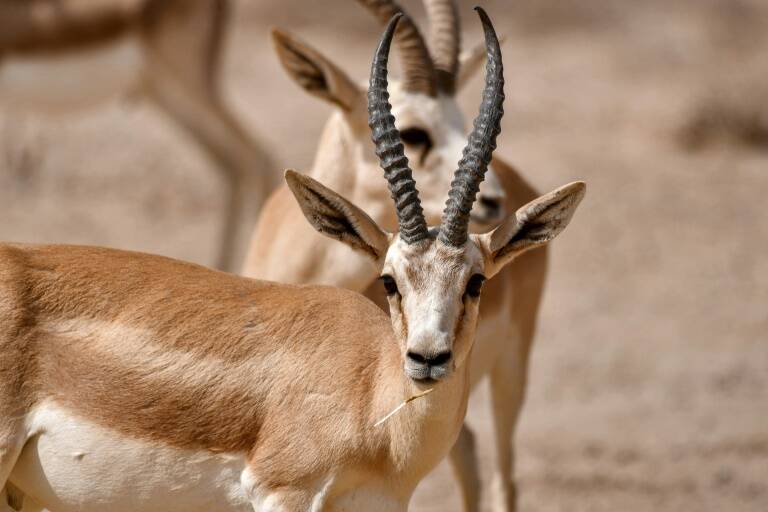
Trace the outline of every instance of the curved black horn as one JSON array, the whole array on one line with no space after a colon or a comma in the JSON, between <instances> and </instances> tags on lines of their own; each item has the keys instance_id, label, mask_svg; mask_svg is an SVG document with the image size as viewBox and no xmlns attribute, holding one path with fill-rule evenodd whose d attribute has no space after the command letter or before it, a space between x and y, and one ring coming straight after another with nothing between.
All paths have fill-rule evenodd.
<instances>
[{"instance_id":1,"label":"curved black horn","mask_svg":"<svg viewBox=\"0 0 768 512\"><path fill-rule=\"evenodd\" d=\"M402 14L398 13L394 15L388 24L380 41L372 63L368 96L369 125L372 131L372 140L396 207L399 226L399 233L402 240L411 245L428 237L428 230L412 174L391 110L387 88L387 65L389 51L395 28Z\"/></svg>"},{"instance_id":2,"label":"curved black horn","mask_svg":"<svg viewBox=\"0 0 768 512\"><path fill-rule=\"evenodd\" d=\"M504 87L503 69L499 42L492 24L485 11L479 7L475 7L483 26L487 51L486 78L479 114L475 119L473 128L455 174L443 214L439 235L439 240L445 244L460 247L467 241L468 233L469 215L481 182L482 182L496 145L496 138L501 130L500 123L503 115Z\"/></svg>"},{"instance_id":3,"label":"curved black horn","mask_svg":"<svg viewBox=\"0 0 768 512\"><path fill-rule=\"evenodd\" d=\"M403 86L406 91L419 92L435 97L437 87L435 69L426 44L420 32L414 22L394 0L357 0L366 7L384 24L389 22L394 15L402 14L403 18L398 28L396 40L401 58L403 77Z\"/></svg>"}]
</instances>

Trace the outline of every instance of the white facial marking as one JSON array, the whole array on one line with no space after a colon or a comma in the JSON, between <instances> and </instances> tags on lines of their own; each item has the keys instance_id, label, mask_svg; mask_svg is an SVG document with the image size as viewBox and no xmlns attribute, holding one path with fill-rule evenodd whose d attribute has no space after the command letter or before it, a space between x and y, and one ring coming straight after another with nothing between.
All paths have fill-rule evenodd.
<instances>
[{"instance_id":1,"label":"white facial marking","mask_svg":"<svg viewBox=\"0 0 768 512\"><path fill-rule=\"evenodd\" d=\"M382 274L389 274L395 279L400 293L390 298L392 322L396 333L407 333L406 339L402 340L406 374L416 380L439 380L448 376L454 369L463 365L471 344L464 340L465 334L473 335L474 324L464 325L468 321L476 321L478 301L465 298L466 284L472 274L482 274L484 262L481 251L471 240L462 248L445 247L440 241L430 242L428 246L407 244L398 238L388 251Z\"/></svg>"}]
</instances>

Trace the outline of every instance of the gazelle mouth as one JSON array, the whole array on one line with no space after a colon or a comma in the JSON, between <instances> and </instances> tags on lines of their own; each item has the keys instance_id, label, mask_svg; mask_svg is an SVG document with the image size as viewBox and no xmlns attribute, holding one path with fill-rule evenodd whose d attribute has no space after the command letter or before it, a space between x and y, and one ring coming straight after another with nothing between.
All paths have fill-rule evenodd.
<instances>
[{"instance_id":1,"label":"gazelle mouth","mask_svg":"<svg viewBox=\"0 0 768 512\"><path fill-rule=\"evenodd\" d=\"M405 368L405 372L408 377L419 384L428 385L435 384L449 376L451 372L451 368L446 364L441 365L425 365L413 366L407 365Z\"/></svg>"}]
</instances>

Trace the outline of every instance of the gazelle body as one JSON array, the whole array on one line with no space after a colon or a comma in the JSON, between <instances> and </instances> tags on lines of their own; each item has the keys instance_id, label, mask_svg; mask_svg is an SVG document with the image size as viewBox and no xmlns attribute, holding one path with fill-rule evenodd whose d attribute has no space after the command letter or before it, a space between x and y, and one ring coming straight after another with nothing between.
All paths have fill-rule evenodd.
<instances>
[{"instance_id":1,"label":"gazelle body","mask_svg":"<svg viewBox=\"0 0 768 512\"><path fill-rule=\"evenodd\" d=\"M231 270L240 259L244 236L242 230L251 228L250 222L271 187L272 170L267 154L225 106L220 93L220 63L227 22L228 0L45 0L5 1L0 4L0 102L17 109L54 110L64 111L82 108L115 98L139 94L151 100L193 138L212 159L223 175L227 189L227 210L217 266Z\"/></svg>"},{"instance_id":2,"label":"gazelle body","mask_svg":"<svg viewBox=\"0 0 768 512\"><path fill-rule=\"evenodd\" d=\"M412 167L419 183L424 214L430 226L439 223L442 212L444 191L448 189L465 141L466 125L454 95L482 64L485 53L473 51L458 59L459 43L457 9L451 0L424 1L430 16L432 58L437 72L454 76L450 87L425 86L421 70L430 68L433 63L420 61L425 50L412 50L424 45L412 24L399 35L406 78L390 85L390 101ZM470 374L472 388L485 377L490 377L497 458L493 467L492 507L495 512L514 511L516 495L512 438L525 391L529 350L532 343L547 270L547 250L544 246L517 259L486 284ZM278 56L291 77L309 92L336 106L325 127L309 174L357 204L362 204L378 224L392 230L398 224L387 192L378 186L379 170L366 125L365 90L319 52L283 31L273 33ZM280 187L267 200L256 227L243 271L246 276L283 282L340 286L363 293L387 310L385 297L375 268L365 256L313 233L287 187ZM540 195L512 166L495 157L480 190L480 199L472 218L472 231L487 232L498 225L506 212L513 212ZM458 477L466 511L479 511L480 497L479 475L471 430L464 428L450 459ZM380 18L400 9L389 1L360 0ZM407 75L413 62L421 62L415 77Z\"/></svg>"},{"instance_id":3,"label":"gazelle body","mask_svg":"<svg viewBox=\"0 0 768 512\"><path fill-rule=\"evenodd\" d=\"M3 246L0 250L1 331L0 338L0 476L45 507L57 511L191 511L404 510L414 485L444 456L460 427L466 407L466 368L461 369L426 396L409 404L407 413L394 416L378 427L374 423L423 387L403 374L401 353L388 319L380 309L353 292L329 287L298 287L247 280L160 257L95 248L56 246ZM463 344L468 351L471 320Z\"/></svg>"},{"instance_id":4,"label":"gazelle body","mask_svg":"<svg viewBox=\"0 0 768 512\"><path fill-rule=\"evenodd\" d=\"M493 276L519 254L549 241L565 228L584 193L583 183L569 184L526 205L489 234L468 235L469 212L491 156L502 115L503 79L498 41L486 14L480 9L488 47L489 69L483 101L438 228L428 228L387 100L386 61L398 17L391 19L373 60L368 112L373 136L397 211L399 233L386 233L361 209L311 178L289 171L285 178L307 219L316 230L366 255L380 273L387 289L390 316L359 294L340 288L279 284L238 277L157 256L85 247L0 245L0 481L5 507L21 508L26 497L57 512L106 510L123 511L404 511L419 480L447 454L461 429L469 391L468 374L483 281Z\"/></svg>"}]
</instances>

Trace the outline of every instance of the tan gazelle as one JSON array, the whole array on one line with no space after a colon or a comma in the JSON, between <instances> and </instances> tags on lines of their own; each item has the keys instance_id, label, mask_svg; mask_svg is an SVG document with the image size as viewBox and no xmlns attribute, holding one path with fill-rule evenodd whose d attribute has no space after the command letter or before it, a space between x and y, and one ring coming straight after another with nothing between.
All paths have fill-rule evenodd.
<instances>
[{"instance_id":1,"label":"tan gazelle","mask_svg":"<svg viewBox=\"0 0 768 512\"><path fill-rule=\"evenodd\" d=\"M498 42L488 17L480 10L488 47L489 69L482 105L451 191L440 228L428 229L387 99L386 61L397 18L391 20L373 59L369 100L373 137L397 209L399 234L386 233L363 210L310 178L288 170L285 179L313 227L365 255L385 278L389 291L390 317L361 295L341 288L279 284L247 279L156 256L105 249L68 246L0 245L0 485L12 484L12 493L1 497L19 507L26 498L57 512L85 512L332 511L405 511L416 483L446 455L460 431L469 393L468 360L473 346L482 283L521 252L551 240L566 226L584 192L584 183L573 183L530 202L490 234L468 235L469 212L491 155L502 114L503 80Z\"/></svg>"},{"instance_id":2,"label":"tan gazelle","mask_svg":"<svg viewBox=\"0 0 768 512\"><path fill-rule=\"evenodd\" d=\"M221 65L223 40L227 32L229 0L0 0L0 105L49 110L55 108L77 109L120 95L139 93L153 102L195 140L214 162L222 174L227 191L227 207L217 267L231 270L240 265L243 249L255 215L272 186L272 170L268 155L224 104L221 92Z\"/></svg>"},{"instance_id":3,"label":"tan gazelle","mask_svg":"<svg viewBox=\"0 0 768 512\"><path fill-rule=\"evenodd\" d=\"M455 95L485 59L485 52L474 50L460 55L459 21L454 0L424 0L429 22L429 49L413 22L404 16L395 38L402 60L403 80L392 83L390 99L413 171L420 184L424 213L429 224L439 223L444 199L466 139L464 121ZM516 491L513 473L513 434L524 396L529 348L532 343L547 267L546 247L526 254L507 267L486 286L470 376L473 388L485 375L490 379L496 453L493 463L491 504L494 512L514 511ZM379 170L366 125L365 88L354 83L343 71L311 47L284 32L275 31L273 40L284 67L304 89L336 106L324 130L310 174L362 206L382 227L393 230L397 223L386 193L378 185ZM244 270L245 276L299 284L329 284L363 292L386 309L386 303L376 267L363 256L312 233L285 186L274 193L267 202L254 233ZM513 168L494 156L472 217L472 232L486 232L498 225L504 217L540 195ZM450 455L459 482L466 511L479 511L480 485L472 432L465 427ZM359 0L385 22L401 8L388 0Z\"/></svg>"}]
</instances>

